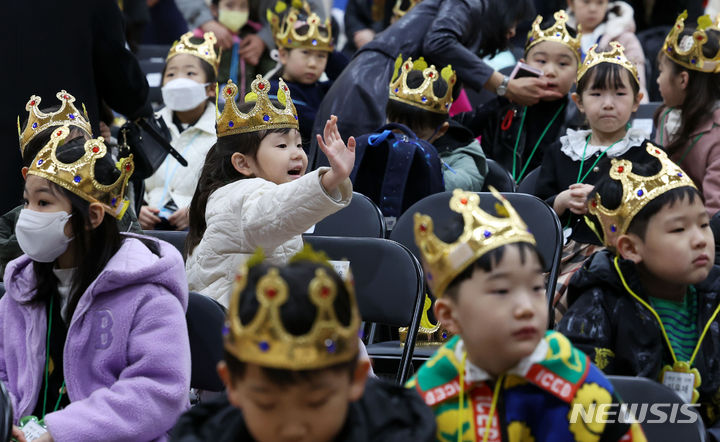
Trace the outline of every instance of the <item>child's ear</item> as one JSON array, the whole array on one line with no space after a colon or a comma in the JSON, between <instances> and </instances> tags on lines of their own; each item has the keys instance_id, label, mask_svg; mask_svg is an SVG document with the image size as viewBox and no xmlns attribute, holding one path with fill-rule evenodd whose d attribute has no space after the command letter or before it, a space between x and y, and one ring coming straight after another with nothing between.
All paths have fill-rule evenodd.
<instances>
[{"instance_id":1,"label":"child's ear","mask_svg":"<svg viewBox=\"0 0 720 442\"><path fill-rule=\"evenodd\" d=\"M688 72L684 70L680 72L679 77L679 84L682 89L685 90L687 89L689 82L689 74Z\"/></svg>"},{"instance_id":2,"label":"child's ear","mask_svg":"<svg viewBox=\"0 0 720 442\"><path fill-rule=\"evenodd\" d=\"M446 121L440 125L437 129L436 133L427 141L432 144L433 143L440 138L445 135L449 128L449 123L450 122Z\"/></svg>"},{"instance_id":3,"label":"child's ear","mask_svg":"<svg viewBox=\"0 0 720 442\"><path fill-rule=\"evenodd\" d=\"M217 365L216 368L219 376L226 388L227 396L230 403L237 408L242 408L241 398L239 394L235 394L237 389L233 381L228 367L225 361L221 360Z\"/></svg>"},{"instance_id":4,"label":"child's ear","mask_svg":"<svg viewBox=\"0 0 720 442\"><path fill-rule=\"evenodd\" d=\"M574 101L577 107L580 112L584 113L584 108L582 104L582 100L580 95L576 92L573 92L571 95L572 100Z\"/></svg>"},{"instance_id":5,"label":"child's ear","mask_svg":"<svg viewBox=\"0 0 720 442\"><path fill-rule=\"evenodd\" d=\"M288 50L284 48L278 48L278 55L279 61L283 66L287 63L289 56L289 50Z\"/></svg>"},{"instance_id":6,"label":"child's ear","mask_svg":"<svg viewBox=\"0 0 720 442\"><path fill-rule=\"evenodd\" d=\"M455 314L456 306L455 302L448 298L440 298L436 300L433 308L436 319L441 323L443 327L453 334L459 334L461 330L460 326L455 318Z\"/></svg>"},{"instance_id":7,"label":"child's ear","mask_svg":"<svg viewBox=\"0 0 720 442\"><path fill-rule=\"evenodd\" d=\"M28 167L23 167L21 170L22 175L24 180L28 179L27 178Z\"/></svg>"},{"instance_id":8,"label":"child's ear","mask_svg":"<svg viewBox=\"0 0 720 442\"><path fill-rule=\"evenodd\" d=\"M105 213L105 208L99 203L91 203L89 206L88 216L90 221L91 227L93 229L97 228L103 220Z\"/></svg>"},{"instance_id":9,"label":"child's ear","mask_svg":"<svg viewBox=\"0 0 720 442\"><path fill-rule=\"evenodd\" d=\"M367 359L359 358L355 369L352 376L349 394L350 401L357 401L363 396L370 366L370 361Z\"/></svg>"},{"instance_id":10,"label":"child's ear","mask_svg":"<svg viewBox=\"0 0 720 442\"><path fill-rule=\"evenodd\" d=\"M625 259L632 261L636 264L642 263L642 242L638 236L634 234L623 234L618 239L616 248L620 256Z\"/></svg>"},{"instance_id":11,"label":"child's ear","mask_svg":"<svg viewBox=\"0 0 720 442\"><path fill-rule=\"evenodd\" d=\"M214 83L209 83L206 87L206 96L209 97L214 98L216 94L216 87L217 83L213 82Z\"/></svg>"},{"instance_id":12,"label":"child's ear","mask_svg":"<svg viewBox=\"0 0 720 442\"><path fill-rule=\"evenodd\" d=\"M253 172L250 166L249 159L247 156L236 151L231 157L231 161L234 168L240 173L248 177L253 175Z\"/></svg>"},{"instance_id":13,"label":"child's ear","mask_svg":"<svg viewBox=\"0 0 720 442\"><path fill-rule=\"evenodd\" d=\"M632 112L636 112L639 107L639 105L644 96L643 92L638 92L636 96L635 100L633 104Z\"/></svg>"}]
</instances>

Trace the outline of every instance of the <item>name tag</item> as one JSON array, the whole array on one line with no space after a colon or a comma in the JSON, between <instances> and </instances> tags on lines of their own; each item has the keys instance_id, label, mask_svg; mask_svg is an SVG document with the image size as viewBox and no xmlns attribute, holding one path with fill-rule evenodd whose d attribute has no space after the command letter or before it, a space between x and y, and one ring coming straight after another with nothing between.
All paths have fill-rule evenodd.
<instances>
[{"instance_id":1,"label":"name tag","mask_svg":"<svg viewBox=\"0 0 720 442\"><path fill-rule=\"evenodd\" d=\"M573 232L573 229L570 227L568 227L563 229L563 245L566 245L569 239Z\"/></svg>"},{"instance_id":2,"label":"name tag","mask_svg":"<svg viewBox=\"0 0 720 442\"><path fill-rule=\"evenodd\" d=\"M331 265L333 266L336 272L345 281L349 273L350 265L350 261L338 261L330 260Z\"/></svg>"},{"instance_id":3,"label":"name tag","mask_svg":"<svg viewBox=\"0 0 720 442\"><path fill-rule=\"evenodd\" d=\"M20 429L28 442L36 439L48 432L39 422L35 416L31 416L23 423L21 423Z\"/></svg>"},{"instance_id":4,"label":"name tag","mask_svg":"<svg viewBox=\"0 0 720 442\"><path fill-rule=\"evenodd\" d=\"M665 371L663 378L662 383L670 388L678 394L686 403L692 403L693 392L695 381L695 377L693 373L686 373L674 371Z\"/></svg>"}]
</instances>

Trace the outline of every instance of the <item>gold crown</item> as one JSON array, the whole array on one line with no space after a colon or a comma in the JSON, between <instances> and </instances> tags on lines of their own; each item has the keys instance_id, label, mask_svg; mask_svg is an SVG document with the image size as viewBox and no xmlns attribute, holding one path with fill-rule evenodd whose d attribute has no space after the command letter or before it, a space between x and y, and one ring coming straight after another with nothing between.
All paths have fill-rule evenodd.
<instances>
[{"instance_id":1,"label":"gold crown","mask_svg":"<svg viewBox=\"0 0 720 442\"><path fill-rule=\"evenodd\" d=\"M434 65L428 66L423 57L415 61L410 58L403 62L402 55L396 58L394 73L389 88L389 98L398 101L429 111L437 113L447 114L453 100L452 95L452 90L456 80L456 75L450 64L444 67L439 75ZM422 71L424 82L416 88L410 88L407 84L408 73L413 70ZM433 85L441 76L447 84L447 91L443 97L437 97L434 92Z\"/></svg>"},{"instance_id":2,"label":"gold crown","mask_svg":"<svg viewBox=\"0 0 720 442\"><path fill-rule=\"evenodd\" d=\"M597 53L596 51L598 46L597 44L593 45L588 51L583 62L579 67L577 80L580 80L590 68L601 63L612 63L617 64L628 70L639 85L638 73L636 65L625 56L624 52L624 48L618 41L612 41L610 44L610 51Z\"/></svg>"},{"instance_id":3,"label":"gold crown","mask_svg":"<svg viewBox=\"0 0 720 442\"><path fill-rule=\"evenodd\" d=\"M442 297L447 287L453 279L475 261L488 252L501 246L518 242L525 242L535 245L535 240L524 222L507 200L495 188L490 187L492 194L501 203L496 203L495 208L499 217L488 214L479 207L480 198L477 193L455 189L449 203L451 209L464 217L464 231L454 243L448 244L437 238L433 231L433 221L429 216L418 213L414 215L415 240L420 251L429 287L436 297Z\"/></svg>"},{"instance_id":4,"label":"gold crown","mask_svg":"<svg viewBox=\"0 0 720 442\"><path fill-rule=\"evenodd\" d=\"M178 40L174 42L166 58L166 62L170 61L174 56L181 54L189 54L204 60L212 66L217 76L220 59L213 46L217 43L217 38L213 32L208 32L204 33L202 42L195 44L190 41L194 36L192 32L187 32L181 36Z\"/></svg>"},{"instance_id":5,"label":"gold crown","mask_svg":"<svg viewBox=\"0 0 720 442\"><path fill-rule=\"evenodd\" d=\"M225 349L241 361L267 367L294 370L311 370L320 369L352 360L358 353L358 336L360 319L351 276L344 283L350 299L351 313L350 324L344 325L337 319L334 304L339 288L329 274L334 271L324 254L315 252L307 244L304 249L291 259L290 263L309 261L322 264L315 272L314 276L307 286L307 295L318 311L309 333L298 336L288 333L282 322L281 309L289 297L290 288L277 267L272 267L256 281L254 293L246 289L249 269L263 260L260 249L240 267L235 279L225 331ZM244 296L255 296L259 306L254 318L244 325L239 316L240 299Z\"/></svg>"},{"instance_id":6,"label":"gold crown","mask_svg":"<svg viewBox=\"0 0 720 442\"><path fill-rule=\"evenodd\" d=\"M393 15L396 20L402 17L420 3L423 0L407 0L407 8L405 9L402 8L403 0L397 0L392 10Z\"/></svg>"},{"instance_id":7,"label":"gold crown","mask_svg":"<svg viewBox=\"0 0 720 442\"><path fill-rule=\"evenodd\" d=\"M39 106L41 102L41 97L32 94L25 107L29 114L25 129L21 132L19 116L18 119L18 134L20 142L20 149L22 155L26 146L37 134L50 127L69 125L77 127L92 135L92 130L88 119L86 110L83 104L83 114L74 106L75 97L63 90L62 90L55 95L62 103L60 108L56 112L46 113L40 111Z\"/></svg>"},{"instance_id":8,"label":"gold crown","mask_svg":"<svg viewBox=\"0 0 720 442\"><path fill-rule=\"evenodd\" d=\"M69 126L65 125L52 132L50 141L40 151L31 164L27 173L44 178L74 193L89 202L97 202L105 206L106 210L118 219L122 217L128 205L124 197L128 181L134 170L132 155L119 161L116 165L120 171L120 177L113 183L108 185L102 184L95 180L95 164L98 159L102 158L108 153L102 137L86 141L84 145L85 152L83 156L74 162L69 164L59 161L56 156L57 148L62 145L70 132Z\"/></svg>"},{"instance_id":9,"label":"gold crown","mask_svg":"<svg viewBox=\"0 0 720 442\"><path fill-rule=\"evenodd\" d=\"M591 214L596 216L600 222L603 232L603 242L608 246L614 246L618 237L626 233L630 223L640 210L654 199L672 189L687 186L697 188L692 180L684 173L682 169L667 157L666 153L651 143L647 143L646 149L649 154L660 161L662 168L658 174L648 177L632 174L632 162L625 160L612 159L609 174L611 178L620 182L622 186L622 196L621 203L614 211L602 206L601 197L598 193L590 202L588 209Z\"/></svg>"},{"instance_id":10,"label":"gold crown","mask_svg":"<svg viewBox=\"0 0 720 442\"><path fill-rule=\"evenodd\" d=\"M239 90L231 79L223 89L223 95L226 101L225 105L221 114L217 115L217 136L220 137L229 135L276 128L299 128L297 113L291 98L289 89L281 77L279 81L277 96L277 100L285 108L277 108L269 99L270 82L257 75L251 86L252 92L245 95L245 102L256 102L254 108L247 113L240 112L235 102L235 97Z\"/></svg>"},{"instance_id":11,"label":"gold crown","mask_svg":"<svg viewBox=\"0 0 720 442\"><path fill-rule=\"evenodd\" d=\"M710 17L706 15L698 18L696 30L690 35L680 36L685 28L685 20L687 17L687 11L685 11L679 15L674 26L670 31L665 40L662 51L666 55L675 62L686 68L697 71L711 73L716 73L720 72L720 50L711 58L707 58L703 52L703 47L708 42L708 37L706 31L711 29L720 32L720 16L717 17L714 24Z\"/></svg>"},{"instance_id":12,"label":"gold crown","mask_svg":"<svg viewBox=\"0 0 720 442\"><path fill-rule=\"evenodd\" d=\"M567 24L568 16L564 10L558 10L554 14L555 23L544 30L540 28L543 18L542 16L538 15L533 23L528 35L525 51L526 56L532 47L543 41L549 41L562 44L570 48L575 55L579 63L582 58L581 51L581 39L580 26L578 26L578 31L576 37L572 37L568 30Z\"/></svg>"},{"instance_id":13,"label":"gold crown","mask_svg":"<svg viewBox=\"0 0 720 442\"><path fill-rule=\"evenodd\" d=\"M277 46L288 49L299 48L332 52L333 48L331 22L328 17L323 22L318 15L310 10L308 3L304 2L299 6L297 1L290 9L288 13L282 18L278 14L285 11L287 7L285 3L281 1L276 4L274 12L268 8L267 14L267 18L271 26L274 38ZM298 22L300 24L306 23L308 27L308 31L300 35L297 31ZM308 17L304 20L299 20L299 15L304 12ZM325 35L321 34L321 28L326 31Z\"/></svg>"}]
</instances>

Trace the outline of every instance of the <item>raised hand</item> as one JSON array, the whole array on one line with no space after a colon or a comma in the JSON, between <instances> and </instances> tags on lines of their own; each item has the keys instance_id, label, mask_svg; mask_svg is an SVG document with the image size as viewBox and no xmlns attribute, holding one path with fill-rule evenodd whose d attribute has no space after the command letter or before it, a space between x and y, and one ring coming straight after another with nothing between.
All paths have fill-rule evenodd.
<instances>
[{"instance_id":1,"label":"raised hand","mask_svg":"<svg viewBox=\"0 0 720 442\"><path fill-rule=\"evenodd\" d=\"M337 117L333 115L326 123L324 130L324 136L317 134L317 139L319 147L328 159L331 169L323 175L322 184L325 189L330 192L334 191L340 183L349 177L353 169L355 160L355 151L356 143L354 137L349 138L347 145L344 143L337 128Z\"/></svg>"}]
</instances>

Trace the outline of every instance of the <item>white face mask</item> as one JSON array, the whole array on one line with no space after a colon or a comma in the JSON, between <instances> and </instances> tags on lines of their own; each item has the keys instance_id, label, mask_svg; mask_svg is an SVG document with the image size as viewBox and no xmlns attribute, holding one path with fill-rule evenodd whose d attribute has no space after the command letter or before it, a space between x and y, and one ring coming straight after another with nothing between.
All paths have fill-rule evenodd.
<instances>
[{"instance_id":1,"label":"white face mask","mask_svg":"<svg viewBox=\"0 0 720 442\"><path fill-rule=\"evenodd\" d=\"M208 84L199 83L187 78L179 78L170 81L161 89L163 100L166 106L173 111L186 111L191 110L199 106L207 97L205 86Z\"/></svg>"},{"instance_id":2,"label":"white face mask","mask_svg":"<svg viewBox=\"0 0 720 442\"><path fill-rule=\"evenodd\" d=\"M249 18L249 11L239 11L223 9L219 9L218 21L227 28L234 33L237 33L247 22Z\"/></svg>"},{"instance_id":3,"label":"white face mask","mask_svg":"<svg viewBox=\"0 0 720 442\"><path fill-rule=\"evenodd\" d=\"M67 221L71 218L71 214L63 211L55 212L39 212L28 209L22 209L19 216L15 229L16 238L20 247L33 261L46 263L52 262L65 252L73 238L66 237L64 231Z\"/></svg>"}]
</instances>

